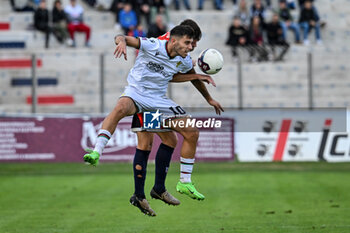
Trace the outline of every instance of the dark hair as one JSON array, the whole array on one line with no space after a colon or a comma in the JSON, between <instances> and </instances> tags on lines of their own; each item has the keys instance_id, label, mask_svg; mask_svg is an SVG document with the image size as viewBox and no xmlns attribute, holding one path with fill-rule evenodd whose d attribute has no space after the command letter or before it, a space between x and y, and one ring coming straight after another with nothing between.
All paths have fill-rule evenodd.
<instances>
[{"instance_id":1,"label":"dark hair","mask_svg":"<svg viewBox=\"0 0 350 233\"><path fill-rule=\"evenodd\" d=\"M175 26L170 32L170 38L174 36L176 36L181 37L186 36L192 39L194 38L194 31L190 26L186 25L177 25L179 26Z\"/></svg>"},{"instance_id":2,"label":"dark hair","mask_svg":"<svg viewBox=\"0 0 350 233\"><path fill-rule=\"evenodd\" d=\"M194 31L194 35L193 39L199 41L201 38L202 37L202 33L200 28L196 22L191 19L187 19L183 21L179 24L182 25L187 25L191 27Z\"/></svg>"}]
</instances>

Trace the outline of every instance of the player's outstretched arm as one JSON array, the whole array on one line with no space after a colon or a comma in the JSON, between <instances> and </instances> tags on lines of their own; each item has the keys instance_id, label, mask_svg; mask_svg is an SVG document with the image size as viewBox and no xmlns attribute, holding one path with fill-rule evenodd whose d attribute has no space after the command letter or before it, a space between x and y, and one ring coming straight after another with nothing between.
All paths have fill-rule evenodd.
<instances>
[{"instance_id":1,"label":"player's outstretched arm","mask_svg":"<svg viewBox=\"0 0 350 233\"><path fill-rule=\"evenodd\" d=\"M220 115L224 111L220 103L213 99L207 89L205 85L202 81L197 79L198 80L192 80L191 82L195 87L202 95L205 98L209 105L213 106L215 110L216 114ZM189 73L194 74L196 74L195 70L193 69L189 71Z\"/></svg>"},{"instance_id":2,"label":"player's outstretched arm","mask_svg":"<svg viewBox=\"0 0 350 233\"><path fill-rule=\"evenodd\" d=\"M132 47L138 49L139 49L140 45L140 43L139 38L132 37L130 36L119 35L115 37L116 50L115 48L114 54L116 58L120 58L123 54L124 55L124 59L127 60L126 46Z\"/></svg>"},{"instance_id":3,"label":"player's outstretched arm","mask_svg":"<svg viewBox=\"0 0 350 233\"><path fill-rule=\"evenodd\" d=\"M216 85L214 81L211 77L212 76L207 75L195 74L183 74L179 73L174 75L172 80L169 82L184 82L198 80L205 82L209 84L212 84L215 88L216 86Z\"/></svg>"}]
</instances>

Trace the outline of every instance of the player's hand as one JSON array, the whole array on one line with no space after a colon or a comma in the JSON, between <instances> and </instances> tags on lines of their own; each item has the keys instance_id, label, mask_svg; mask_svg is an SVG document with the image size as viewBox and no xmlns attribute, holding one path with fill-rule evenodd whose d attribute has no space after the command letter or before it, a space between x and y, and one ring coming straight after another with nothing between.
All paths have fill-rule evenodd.
<instances>
[{"instance_id":1,"label":"player's hand","mask_svg":"<svg viewBox=\"0 0 350 233\"><path fill-rule=\"evenodd\" d=\"M114 54L116 58L120 58L123 54L124 55L124 59L127 60L126 46L126 42L124 41L120 41L116 47L115 52L114 50Z\"/></svg>"},{"instance_id":2,"label":"player's hand","mask_svg":"<svg viewBox=\"0 0 350 233\"><path fill-rule=\"evenodd\" d=\"M221 112L224 112L224 110L221 105L220 103L213 99L211 99L207 102L212 106L213 106L215 110L217 115L221 115Z\"/></svg>"},{"instance_id":3,"label":"player's hand","mask_svg":"<svg viewBox=\"0 0 350 233\"><path fill-rule=\"evenodd\" d=\"M211 84L215 87L216 87L216 83L214 81L211 77L212 76L199 74L199 78L198 79L202 81L208 83L206 84Z\"/></svg>"}]
</instances>

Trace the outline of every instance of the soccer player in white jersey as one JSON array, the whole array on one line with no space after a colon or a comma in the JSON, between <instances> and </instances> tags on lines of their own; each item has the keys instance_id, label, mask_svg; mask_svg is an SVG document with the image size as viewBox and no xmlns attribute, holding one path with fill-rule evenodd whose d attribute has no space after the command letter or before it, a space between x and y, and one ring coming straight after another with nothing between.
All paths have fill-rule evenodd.
<instances>
[{"instance_id":1,"label":"soccer player in white jersey","mask_svg":"<svg viewBox=\"0 0 350 233\"><path fill-rule=\"evenodd\" d=\"M192 44L194 33L192 28L188 26L176 26L171 30L169 41L161 41L157 39L137 38L126 36L117 36L115 40L116 45L115 54L118 59L123 55L127 60L126 49L126 45L140 50L139 54L132 69L130 71L127 79L128 85L112 111L104 120L100 131L97 140L94 150L84 155L84 160L93 165L97 165L101 154L109 139L114 132L119 121L126 116L132 115L137 112L148 111L157 112L173 118L174 114L170 109L171 107L175 108L179 105L166 97L166 93L168 84L178 72L185 73L193 68L192 60L188 54L192 48ZM181 134L185 138L181 150L181 155L189 155L194 156L196 149L196 145L199 134L198 129L191 127L183 128L171 125L171 129ZM134 194L129 201L143 212L151 216L157 215L150 207L146 199L139 198ZM138 165L134 168L142 172L137 176L145 176L147 160L143 156L139 156ZM210 76L202 75L189 75L188 79L184 78L180 81L189 81L197 79L212 83ZM190 120L189 118L178 118L171 121L183 121Z\"/></svg>"},{"instance_id":2,"label":"soccer player in white jersey","mask_svg":"<svg viewBox=\"0 0 350 233\"><path fill-rule=\"evenodd\" d=\"M150 193L151 197L161 200L170 205L177 205L181 203L178 200L168 193L165 187L165 180L173 152L177 142L177 137L174 131L166 133L162 133L161 135L162 142L157 150L155 162L155 183ZM193 154L193 157L180 157L180 181L177 183L176 188L178 192L183 193L194 199L201 200L205 199L204 195L197 191L192 182L191 177L192 172L195 159ZM143 113L134 114L132 125L132 130L137 132L138 143L134 161L134 173L140 173L135 168L137 165L137 160L138 154L142 153L144 157L148 157L151 151L153 142L153 138L155 130L150 130L142 128L143 117ZM192 83L196 88L200 92L210 105L214 107L216 113L220 115L223 110L219 102L218 102L212 98L203 82L199 80L193 80ZM197 47L197 43L201 38L201 31L197 23L190 19L186 19L179 25L189 25L194 31L194 35L191 52ZM144 196L144 180L140 177L135 176L135 194L138 196ZM160 40L169 40L170 31L159 37ZM179 75L175 75L172 82L176 81ZM188 73L195 74L194 68ZM157 132L164 132L167 130L161 129ZM141 182L141 186L137 184Z\"/></svg>"}]
</instances>

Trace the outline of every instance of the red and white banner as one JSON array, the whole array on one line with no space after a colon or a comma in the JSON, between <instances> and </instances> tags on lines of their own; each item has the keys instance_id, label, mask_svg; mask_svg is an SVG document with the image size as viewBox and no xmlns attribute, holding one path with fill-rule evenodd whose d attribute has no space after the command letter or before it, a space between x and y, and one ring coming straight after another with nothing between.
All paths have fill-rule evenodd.
<instances>
[{"instance_id":1,"label":"red and white banner","mask_svg":"<svg viewBox=\"0 0 350 233\"><path fill-rule=\"evenodd\" d=\"M274 119L262 118L256 121L259 126L255 132L238 132L235 134L236 150L239 161L248 162L289 161L317 161L340 162L350 162L350 132L347 128L347 124L350 120L346 112L336 111L323 112L313 111L308 114L310 115L297 114L291 111L291 113L282 116L270 115L270 117ZM307 126L312 124L312 128Z\"/></svg>"},{"instance_id":2,"label":"red and white banner","mask_svg":"<svg viewBox=\"0 0 350 233\"><path fill-rule=\"evenodd\" d=\"M0 117L0 162L8 161L13 162L36 161L59 162L82 162L82 158L84 154L84 148L92 148L96 141L98 131L102 122L103 118L99 117L92 118L88 117L80 118L59 118L29 117L25 118L7 117ZM201 129L198 144L196 156L197 160L228 160L233 159L234 152L233 135L233 119L221 118L226 132L219 132L215 129ZM133 159L137 142L136 134L130 131L131 118L126 118L119 123L118 127L107 145L101 158L102 161L130 161ZM174 160L179 160L181 146L183 138L179 136L179 141L172 158ZM158 147L161 142L157 135L155 139L150 159L154 159Z\"/></svg>"}]
</instances>

